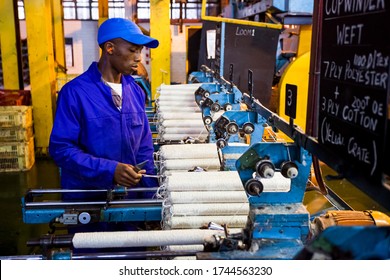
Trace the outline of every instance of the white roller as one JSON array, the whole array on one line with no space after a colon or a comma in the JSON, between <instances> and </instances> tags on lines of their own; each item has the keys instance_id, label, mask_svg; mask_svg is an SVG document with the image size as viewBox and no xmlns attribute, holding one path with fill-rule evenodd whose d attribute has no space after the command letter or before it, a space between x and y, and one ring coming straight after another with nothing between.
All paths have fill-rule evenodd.
<instances>
[{"instance_id":1,"label":"white roller","mask_svg":"<svg viewBox=\"0 0 390 280\"><path fill-rule=\"evenodd\" d=\"M163 132L167 134L179 134L196 135L209 134L204 126L202 127L161 127L161 132Z\"/></svg>"},{"instance_id":2,"label":"white roller","mask_svg":"<svg viewBox=\"0 0 390 280\"><path fill-rule=\"evenodd\" d=\"M192 99L188 97L186 98L173 98L172 96L172 99L168 98L165 98L156 100L156 105L160 105L162 106L167 105L178 106L183 105L183 106L187 104L191 106L197 105L197 104L194 99L194 96Z\"/></svg>"},{"instance_id":3,"label":"white roller","mask_svg":"<svg viewBox=\"0 0 390 280\"><path fill-rule=\"evenodd\" d=\"M205 127L203 121L200 119L191 119L189 120L186 119L182 120L163 120L160 124L161 126L166 127L194 127L203 128Z\"/></svg>"},{"instance_id":4,"label":"white roller","mask_svg":"<svg viewBox=\"0 0 390 280\"><path fill-rule=\"evenodd\" d=\"M195 97L195 95L180 95L182 94L173 95L169 94L171 95L165 95L161 96L155 100L155 103L158 104L166 105L173 104L176 106L176 105L185 104L195 104L197 105Z\"/></svg>"},{"instance_id":5,"label":"white roller","mask_svg":"<svg viewBox=\"0 0 390 280\"><path fill-rule=\"evenodd\" d=\"M166 90L163 90L162 94L160 94L159 93L158 98L162 97L166 98L165 97L175 96L184 97L184 96L188 97L192 96L194 100L195 94L193 93L195 93L197 89L189 89L185 90L174 90L170 91Z\"/></svg>"},{"instance_id":6,"label":"white roller","mask_svg":"<svg viewBox=\"0 0 390 280\"><path fill-rule=\"evenodd\" d=\"M165 178L164 184L168 191L243 191L244 189L241 181L237 172L235 171L209 171L205 172L173 172Z\"/></svg>"},{"instance_id":7,"label":"white roller","mask_svg":"<svg viewBox=\"0 0 390 280\"><path fill-rule=\"evenodd\" d=\"M226 160L235 160L239 159L242 155L242 153L225 153L224 155L223 153L223 158ZM230 142L229 145L230 147Z\"/></svg>"},{"instance_id":8,"label":"white roller","mask_svg":"<svg viewBox=\"0 0 390 280\"><path fill-rule=\"evenodd\" d=\"M196 245L173 245L165 247L165 251L202 251L204 250L204 246L200 244L198 245L194 244Z\"/></svg>"},{"instance_id":9,"label":"white roller","mask_svg":"<svg viewBox=\"0 0 390 280\"><path fill-rule=\"evenodd\" d=\"M165 160L163 164L166 170L190 170L195 167L200 167L208 169L220 169L220 162L218 158L207 158L203 159L173 159Z\"/></svg>"},{"instance_id":10,"label":"white roller","mask_svg":"<svg viewBox=\"0 0 390 280\"><path fill-rule=\"evenodd\" d=\"M195 101L196 100L159 100L155 103L160 107L169 106L177 107L182 106L199 107Z\"/></svg>"},{"instance_id":11,"label":"white roller","mask_svg":"<svg viewBox=\"0 0 390 280\"><path fill-rule=\"evenodd\" d=\"M198 136L201 137L203 136L205 139L206 135L207 137L205 128L191 127L168 127L158 126L157 130L160 136L164 138L168 139L171 137L177 137L173 139L175 139L180 140L189 137L193 137L197 138ZM165 134L170 136L164 137ZM178 135L179 136L174 136L174 135Z\"/></svg>"},{"instance_id":12,"label":"white roller","mask_svg":"<svg viewBox=\"0 0 390 280\"><path fill-rule=\"evenodd\" d=\"M170 141L174 140L179 141L183 141L190 137L197 140L205 142L207 138L207 135L204 133L200 134L196 133L192 134L166 134L166 133L159 136L160 140L165 141Z\"/></svg>"},{"instance_id":13,"label":"white roller","mask_svg":"<svg viewBox=\"0 0 390 280\"><path fill-rule=\"evenodd\" d=\"M161 95L156 99L156 102L163 101L173 101L178 100L176 101L188 100L195 101L195 94L183 94L179 92L175 93L173 93Z\"/></svg>"},{"instance_id":14,"label":"white roller","mask_svg":"<svg viewBox=\"0 0 390 280\"><path fill-rule=\"evenodd\" d=\"M172 216L208 216L213 215L217 216L236 215L248 215L249 211L249 203L206 203L204 204L176 204L170 207L169 211L170 211Z\"/></svg>"},{"instance_id":15,"label":"white roller","mask_svg":"<svg viewBox=\"0 0 390 280\"><path fill-rule=\"evenodd\" d=\"M263 192L286 192L290 191L291 183L291 179L287 178L286 178L279 172L275 172L273 177L268 179L262 178L259 180L262 182L263 186Z\"/></svg>"},{"instance_id":16,"label":"white roller","mask_svg":"<svg viewBox=\"0 0 390 280\"><path fill-rule=\"evenodd\" d=\"M167 84L163 83L161 84L160 84L159 88L163 89L166 88L190 88L195 86L199 86L198 87L200 86L198 85L202 83L196 83L180 84Z\"/></svg>"},{"instance_id":17,"label":"white roller","mask_svg":"<svg viewBox=\"0 0 390 280\"><path fill-rule=\"evenodd\" d=\"M247 220L247 215L242 215L238 216L184 216L186 217L180 216L174 216L167 219L167 223L166 225L172 229L194 229L203 227L207 226L211 222L213 222L221 225L225 224L229 227L235 227L244 228L246 224ZM167 232L172 232L171 230Z\"/></svg>"},{"instance_id":18,"label":"white roller","mask_svg":"<svg viewBox=\"0 0 390 280\"><path fill-rule=\"evenodd\" d=\"M244 191L224 191L226 192L218 191L206 191L204 192L170 192L168 199L172 205L186 203L192 203L196 204L205 203L244 203L248 202L247 196Z\"/></svg>"},{"instance_id":19,"label":"white roller","mask_svg":"<svg viewBox=\"0 0 390 280\"><path fill-rule=\"evenodd\" d=\"M160 121L165 120L173 120L177 121L184 120L192 120L196 119L197 120L202 119L202 114L198 112L159 112L157 116L157 117Z\"/></svg>"},{"instance_id":20,"label":"white roller","mask_svg":"<svg viewBox=\"0 0 390 280\"><path fill-rule=\"evenodd\" d=\"M160 147L159 152L161 159L174 159L197 158L201 159L208 158L218 158L217 147L215 143L206 143L202 144L186 144L164 145Z\"/></svg>"},{"instance_id":21,"label":"white roller","mask_svg":"<svg viewBox=\"0 0 390 280\"><path fill-rule=\"evenodd\" d=\"M159 96L156 102L169 101L195 101L195 95L187 95L178 93L176 94L167 94Z\"/></svg>"},{"instance_id":22,"label":"white roller","mask_svg":"<svg viewBox=\"0 0 390 280\"><path fill-rule=\"evenodd\" d=\"M180 106L162 105L163 106L158 105L157 107L157 111L160 113L161 112L186 112L191 113L196 112L200 113L199 116L200 119L201 117L201 109L197 106Z\"/></svg>"},{"instance_id":23,"label":"white roller","mask_svg":"<svg viewBox=\"0 0 390 280\"><path fill-rule=\"evenodd\" d=\"M197 90L202 84L200 83L194 83L192 84L181 84L171 85L161 84L157 89L158 92L163 93L176 91L189 92L193 92Z\"/></svg>"},{"instance_id":24,"label":"white roller","mask_svg":"<svg viewBox=\"0 0 390 280\"><path fill-rule=\"evenodd\" d=\"M194 96L194 94L197 89L164 89L157 92L157 96L159 97L167 95L176 94L189 95Z\"/></svg>"},{"instance_id":25,"label":"white roller","mask_svg":"<svg viewBox=\"0 0 390 280\"><path fill-rule=\"evenodd\" d=\"M156 102L156 107L162 111L165 109L167 110L167 109L175 111L179 110L183 108L199 108L200 112L201 110L197 104L195 103L197 102L171 102L163 101L165 102L157 103Z\"/></svg>"},{"instance_id":26,"label":"white roller","mask_svg":"<svg viewBox=\"0 0 390 280\"><path fill-rule=\"evenodd\" d=\"M202 85L198 84L187 84L185 85L172 85L161 87L158 90L159 93L162 94L174 92L181 92L185 94L188 93L193 93Z\"/></svg>"},{"instance_id":27,"label":"white roller","mask_svg":"<svg viewBox=\"0 0 390 280\"><path fill-rule=\"evenodd\" d=\"M174 245L182 245L203 244L206 239L211 237L216 234L224 235L224 231L192 229L176 229L178 230L162 231L131 231L109 232L91 232L75 233L72 241L74 248L112 248L135 247L150 247Z\"/></svg>"},{"instance_id":28,"label":"white roller","mask_svg":"<svg viewBox=\"0 0 390 280\"><path fill-rule=\"evenodd\" d=\"M170 91L164 91L156 96L156 101L163 99L166 100L177 100L177 98L182 99L190 99L191 96L193 101L194 99L195 101L195 94L194 94L196 90L191 91L189 90L183 90L185 91L179 90L174 90ZM173 97L178 97L176 98L171 98Z\"/></svg>"}]
</instances>

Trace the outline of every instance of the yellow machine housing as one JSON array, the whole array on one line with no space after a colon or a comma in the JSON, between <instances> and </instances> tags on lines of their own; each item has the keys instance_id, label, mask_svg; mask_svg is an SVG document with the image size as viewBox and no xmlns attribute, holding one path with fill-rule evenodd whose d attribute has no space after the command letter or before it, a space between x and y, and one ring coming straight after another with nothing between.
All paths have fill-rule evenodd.
<instances>
[{"instance_id":1,"label":"yellow machine housing","mask_svg":"<svg viewBox=\"0 0 390 280\"><path fill-rule=\"evenodd\" d=\"M329 227L334 226L390 226L390 217L383 213L378 211L369 210L363 211L339 210L335 210L333 211L329 211L322 216L315 218L312 225L312 235L316 236Z\"/></svg>"}]
</instances>

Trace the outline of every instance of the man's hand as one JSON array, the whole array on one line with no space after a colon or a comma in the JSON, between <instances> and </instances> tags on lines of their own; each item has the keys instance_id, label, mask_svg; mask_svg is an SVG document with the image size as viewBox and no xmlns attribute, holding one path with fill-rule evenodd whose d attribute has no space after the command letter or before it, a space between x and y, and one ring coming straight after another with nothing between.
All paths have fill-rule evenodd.
<instances>
[{"instance_id":1,"label":"man's hand","mask_svg":"<svg viewBox=\"0 0 390 280\"><path fill-rule=\"evenodd\" d=\"M142 174L146 174L146 170L141 170L137 173L134 169L134 166L133 166L129 164L118 163L118 164L115 170L114 177L114 181L115 183L123 186L128 187L134 186L138 184L142 177Z\"/></svg>"}]
</instances>

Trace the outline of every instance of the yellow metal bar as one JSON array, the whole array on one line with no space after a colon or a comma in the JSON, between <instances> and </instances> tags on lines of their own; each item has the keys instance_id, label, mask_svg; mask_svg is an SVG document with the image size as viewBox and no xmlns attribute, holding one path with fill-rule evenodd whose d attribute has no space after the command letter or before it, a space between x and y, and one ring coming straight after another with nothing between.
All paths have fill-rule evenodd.
<instances>
[{"instance_id":1,"label":"yellow metal bar","mask_svg":"<svg viewBox=\"0 0 390 280\"><path fill-rule=\"evenodd\" d=\"M217 22L223 22L237 24L247 25L252 26L263 27L279 29L282 29L282 24L275 24L271 23L257 22L246 20L239 19L225 18L213 16L207 16L206 13L206 8L207 0L202 0L202 7L201 16L202 20L205 20Z\"/></svg>"},{"instance_id":2,"label":"yellow metal bar","mask_svg":"<svg viewBox=\"0 0 390 280\"><path fill-rule=\"evenodd\" d=\"M300 25L298 49L297 50L297 57L311 50L311 45L312 29L312 25Z\"/></svg>"},{"instance_id":3,"label":"yellow metal bar","mask_svg":"<svg viewBox=\"0 0 390 280\"><path fill-rule=\"evenodd\" d=\"M155 99L156 90L162 83L166 84L170 84L170 69L171 63L170 59L171 53L171 34L170 27L169 8L170 0L150 0L150 36L159 40L159 47L155 49L151 49L151 83L152 99Z\"/></svg>"},{"instance_id":4,"label":"yellow metal bar","mask_svg":"<svg viewBox=\"0 0 390 280\"><path fill-rule=\"evenodd\" d=\"M52 7L53 19L54 41L54 57L56 66L57 78L64 80L66 77L66 70L65 47L65 43L63 23L63 8L60 1L56 0L52 0ZM56 91L58 91L58 83L56 83Z\"/></svg>"},{"instance_id":5,"label":"yellow metal bar","mask_svg":"<svg viewBox=\"0 0 390 280\"><path fill-rule=\"evenodd\" d=\"M30 77L33 111L36 153L40 156L47 156L48 152L49 140L51 131L53 124L53 119L55 108L56 80L53 46L53 38L52 40L53 29L51 15L51 0L35 0L33 1L24 1L26 18L26 25L28 45L28 55L30 71Z\"/></svg>"},{"instance_id":6,"label":"yellow metal bar","mask_svg":"<svg viewBox=\"0 0 390 280\"><path fill-rule=\"evenodd\" d=\"M98 27L106 20L108 19L108 0L99 0L98 3L99 18L98 19ZM101 54L101 50L99 47L99 54Z\"/></svg>"},{"instance_id":7,"label":"yellow metal bar","mask_svg":"<svg viewBox=\"0 0 390 280\"><path fill-rule=\"evenodd\" d=\"M2 65L3 73L4 89L19 89L19 68L18 60L17 43L15 39L20 37L16 34L14 5L13 0L0 0L0 45L2 57Z\"/></svg>"},{"instance_id":8,"label":"yellow metal bar","mask_svg":"<svg viewBox=\"0 0 390 280\"><path fill-rule=\"evenodd\" d=\"M104 22L107 18L108 20L108 0L100 0L98 1L98 5L99 17L98 24L100 27L100 24Z\"/></svg>"}]
</instances>

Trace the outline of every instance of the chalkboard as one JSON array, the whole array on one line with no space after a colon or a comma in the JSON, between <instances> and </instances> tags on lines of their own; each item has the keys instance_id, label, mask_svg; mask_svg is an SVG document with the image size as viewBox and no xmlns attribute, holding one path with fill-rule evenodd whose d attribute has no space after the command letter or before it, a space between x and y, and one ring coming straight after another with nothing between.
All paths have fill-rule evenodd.
<instances>
[{"instance_id":1,"label":"chalkboard","mask_svg":"<svg viewBox=\"0 0 390 280\"><path fill-rule=\"evenodd\" d=\"M318 130L318 139L321 144L328 147L345 160L351 168L373 181L380 182L385 169L389 170L389 163L385 163L385 153L389 154L389 148L385 147L386 132L388 120L390 46L390 3L384 0L360 1L355 0L347 1L329 0L323 2L322 16L321 55L321 65L319 99Z\"/></svg>"}]
</instances>

